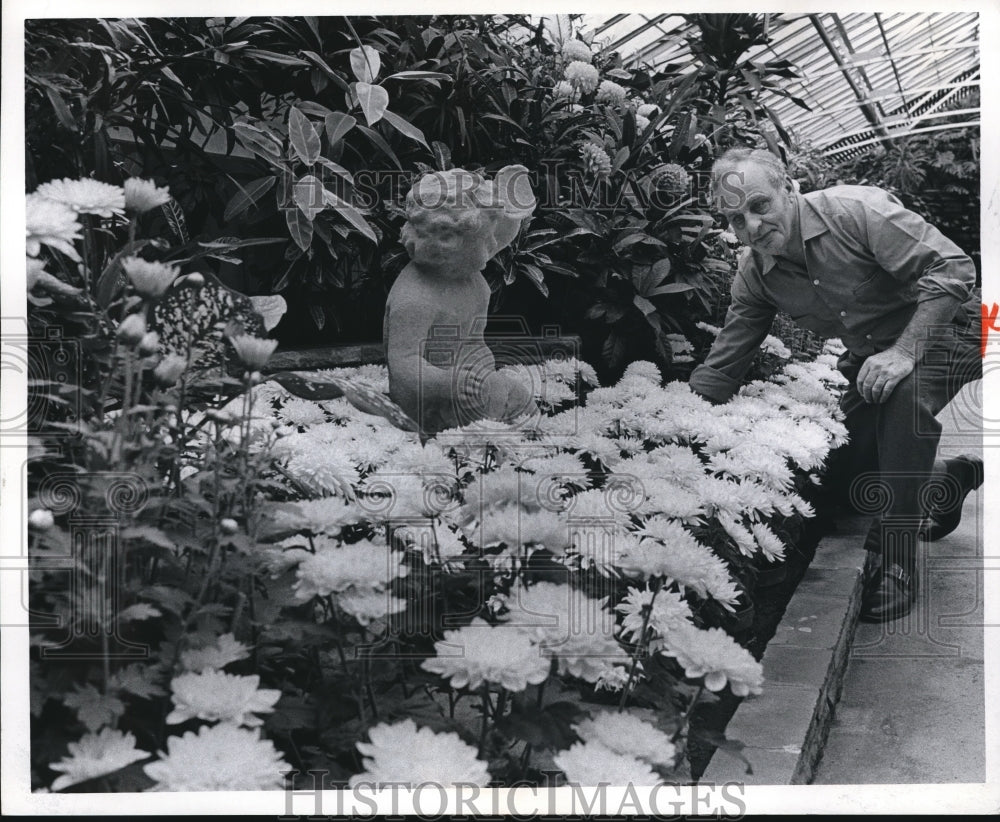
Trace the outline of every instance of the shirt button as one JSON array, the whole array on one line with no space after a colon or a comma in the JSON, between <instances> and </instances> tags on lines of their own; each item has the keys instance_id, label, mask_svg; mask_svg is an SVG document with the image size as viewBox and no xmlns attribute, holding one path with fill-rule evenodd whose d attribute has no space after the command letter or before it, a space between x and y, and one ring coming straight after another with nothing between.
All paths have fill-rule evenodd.
<instances>
[{"instance_id":1,"label":"shirt button","mask_svg":"<svg viewBox=\"0 0 1000 822\"><path fill-rule=\"evenodd\" d=\"M813 282L814 285L819 285L819 281L820 282L818 279L814 279Z\"/></svg>"},{"instance_id":2,"label":"shirt button","mask_svg":"<svg viewBox=\"0 0 1000 822\"><path fill-rule=\"evenodd\" d=\"M845 317L847 314L846 310L842 310L841 312L840 310L840 316Z\"/></svg>"}]
</instances>

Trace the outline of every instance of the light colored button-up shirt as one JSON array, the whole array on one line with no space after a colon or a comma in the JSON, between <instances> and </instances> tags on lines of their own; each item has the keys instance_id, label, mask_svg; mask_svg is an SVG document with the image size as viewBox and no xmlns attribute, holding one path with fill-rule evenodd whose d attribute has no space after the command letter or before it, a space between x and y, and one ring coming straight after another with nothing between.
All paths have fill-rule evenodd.
<instances>
[{"instance_id":1,"label":"light colored button-up shirt","mask_svg":"<svg viewBox=\"0 0 1000 822\"><path fill-rule=\"evenodd\" d=\"M691 373L691 388L716 401L726 401L735 393L780 309L805 328L827 338L839 337L851 353L864 357L891 347L906 326L920 301L948 295L962 302L969 298L977 280L973 262L960 248L915 213L904 208L897 198L882 189L864 186L839 186L796 196L805 269L791 260L745 249L731 289L731 304L723 327L706 360Z\"/></svg>"}]
</instances>

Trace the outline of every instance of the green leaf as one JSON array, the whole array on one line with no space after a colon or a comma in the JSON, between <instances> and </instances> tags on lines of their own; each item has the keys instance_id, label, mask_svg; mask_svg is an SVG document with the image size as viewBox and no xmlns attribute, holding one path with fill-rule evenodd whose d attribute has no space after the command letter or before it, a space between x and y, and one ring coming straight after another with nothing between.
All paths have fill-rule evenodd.
<instances>
[{"instance_id":1,"label":"green leaf","mask_svg":"<svg viewBox=\"0 0 1000 822\"><path fill-rule=\"evenodd\" d=\"M633 304L646 316L656 313L657 309L654 304L640 294L635 294L633 297Z\"/></svg>"},{"instance_id":2,"label":"green leaf","mask_svg":"<svg viewBox=\"0 0 1000 822\"><path fill-rule=\"evenodd\" d=\"M310 223L325 207L324 187L321 180L314 175L305 175L293 183L293 198L296 204Z\"/></svg>"},{"instance_id":3,"label":"green leaf","mask_svg":"<svg viewBox=\"0 0 1000 822\"><path fill-rule=\"evenodd\" d=\"M377 235L360 211L327 189L324 189L324 202L333 207L336 213L352 225L373 242L378 243Z\"/></svg>"},{"instance_id":4,"label":"green leaf","mask_svg":"<svg viewBox=\"0 0 1000 822\"><path fill-rule=\"evenodd\" d=\"M233 128L239 140L249 149L253 152L268 159L278 162L282 159L281 146L262 130L248 123L235 123Z\"/></svg>"},{"instance_id":5,"label":"green leaf","mask_svg":"<svg viewBox=\"0 0 1000 822\"><path fill-rule=\"evenodd\" d=\"M318 159L318 163L344 178L353 185L354 180L353 175L345 168L321 155Z\"/></svg>"},{"instance_id":6,"label":"green leaf","mask_svg":"<svg viewBox=\"0 0 1000 822\"><path fill-rule=\"evenodd\" d=\"M359 81L353 88L366 119L366 123L370 126L382 119L389 102L388 92L383 87Z\"/></svg>"},{"instance_id":7,"label":"green leaf","mask_svg":"<svg viewBox=\"0 0 1000 822\"><path fill-rule=\"evenodd\" d=\"M358 130L365 136L391 160L398 169L402 170L402 165L396 154L382 136L376 131L365 126L357 125Z\"/></svg>"},{"instance_id":8,"label":"green leaf","mask_svg":"<svg viewBox=\"0 0 1000 822\"><path fill-rule=\"evenodd\" d=\"M356 124L357 120L352 116L342 112L333 112L325 117L325 128L331 147L342 139Z\"/></svg>"},{"instance_id":9,"label":"green leaf","mask_svg":"<svg viewBox=\"0 0 1000 822\"><path fill-rule=\"evenodd\" d=\"M304 114L292 105L289 112L288 123L289 139L296 154L304 164L311 165L315 163L319 155L321 145L320 138L313 125Z\"/></svg>"},{"instance_id":10,"label":"green leaf","mask_svg":"<svg viewBox=\"0 0 1000 822\"><path fill-rule=\"evenodd\" d=\"M347 92L349 88L347 82L326 63L320 55L313 51L302 51L303 56L307 58L312 62L330 78L342 91Z\"/></svg>"},{"instance_id":11,"label":"green leaf","mask_svg":"<svg viewBox=\"0 0 1000 822\"><path fill-rule=\"evenodd\" d=\"M296 67L308 67L310 63L305 60L276 52L255 48L246 48L241 53L245 56L265 62L270 62L285 66Z\"/></svg>"},{"instance_id":12,"label":"green leaf","mask_svg":"<svg viewBox=\"0 0 1000 822\"><path fill-rule=\"evenodd\" d=\"M695 286L689 284L675 283L667 283L652 289L647 292L647 296L652 297L667 294L683 293L695 290Z\"/></svg>"},{"instance_id":13,"label":"green leaf","mask_svg":"<svg viewBox=\"0 0 1000 822\"><path fill-rule=\"evenodd\" d=\"M549 297L549 291L544 279L544 274L540 268L533 264L528 263L523 265L523 270L536 287L545 297Z\"/></svg>"},{"instance_id":14,"label":"green leaf","mask_svg":"<svg viewBox=\"0 0 1000 822\"><path fill-rule=\"evenodd\" d=\"M450 79L450 75L438 72L409 70L395 73L385 78L386 81L391 79L406 80L423 80L429 82L436 87L439 87L438 80L446 80Z\"/></svg>"},{"instance_id":15,"label":"green leaf","mask_svg":"<svg viewBox=\"0 0 1000 822\"><path fill-rule=\"evenodd\" d=\"M407 121L402 117L386 109L383 113L383 119L405 136L419 143L429 150L431 150L421 130Z\"/></svg>"},{"instance_id":16,"label":"green leaf","mask_svg":"<svg viewBox=\"0 0 1000 822\"><path fill-rule=\"evenodd\" d=\"M451 169L451 151L447 145L439 141L432 141L432 152L439 171L445 171Z\"/></svg>"},{"instance_id":17,"label":"green leaf","mask_svg":"<svg viewBox=\"0 0 1000 822\"><path fill-rule=\"evenodd\" d=\"M230 199L225 208L223 218L226 223L244 212L250 207L258 202L260 198L272 188L277 180L275 176L266 176L255 180L240 188L238 192Z\"/></svg>"},{"instance_id":18,"label":"green leaf","mask_svg":"<svg viewBox=\"0 0 1000 822\"><path fill-rule=\"evenodd\" d=\"M378 76L381 65L381 60L379 52L371 46L364 45L358 48L352 49L350 53L350 63L355 76L361 85L373 83Z\"/></svg>"},{"instance_id":19,"label":"green leaf","mask_svg":"<svg viewBox=\"0 0 1000 822\"><path fill-rule=\"evenodd\" d=\"M78 126L67 104L61 95L54 89L50 87L45 90L58 120L63 127L72 132L79 131Z\"/></svg>"},{"instance_id":20,"label":"green leaf","mask_svg":"<svg viewBox=\"0 0 1000 822\"><path fill-rule=\"evenodd\" d=\"M313 235L313 227L311 223L297 207L296 209L286 209L285 212L286 221L291 237L300 248L305 251L310 247Z\"/></svg>"}]
</instances>

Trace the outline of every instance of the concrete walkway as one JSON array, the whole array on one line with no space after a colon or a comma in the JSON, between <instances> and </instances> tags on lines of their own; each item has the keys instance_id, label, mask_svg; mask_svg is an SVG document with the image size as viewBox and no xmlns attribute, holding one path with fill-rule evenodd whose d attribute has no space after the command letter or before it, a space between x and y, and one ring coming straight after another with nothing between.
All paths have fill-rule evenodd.
<instances>
[{"instance_id":1,"label":"concrete walkway","mask_svg":"<svg viewBox=\"0 0 1000 822\"><path fill-rule=\"evenodd\" d=\"M967 497L960 527L945 539L922 545L920 598L909 617L884 625L859 623L850 656L843 690L813 784L979 783L985 781L983 575L980 569L984 548L982 517L985 485ZM982 454L981 382L966 387L939 416L944 428L939 455ZM986 633L995 642L996 627Z\"/></svg>"}]
</instances>

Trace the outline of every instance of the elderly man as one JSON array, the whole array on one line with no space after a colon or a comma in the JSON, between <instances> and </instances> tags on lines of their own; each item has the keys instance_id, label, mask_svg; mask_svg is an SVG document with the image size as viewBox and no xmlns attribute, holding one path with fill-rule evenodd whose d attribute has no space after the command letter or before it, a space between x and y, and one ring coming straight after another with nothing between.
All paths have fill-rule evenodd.
<instances>
[{"instance_id":1,"label":"elderly man","mask_svg":"<svg viewBox=\"0 0 1000 822\"><path fill-rule=\"evenodd\" d=\"M841 486L874 479L884 484L888 507L873 523L864 547L878 553L877 573L867 579L861 617L869 621L887 621L909 613L917 593L916 553L919 533L937 540L957 526L965 496L983 482L982 461L971 457L935 460L942 425L934 418L964 384L981 376L979 324L980 304L973 263L955 244L885 191L874 187L838 186L801 195L779 160L765 150L731 149L715 162L712 179L715 204L741 242L747 245L732 286L731 303L723 328L704 363L694 370L690 387L713 402L726 402L736 391L779 309L803 327L826 337L840 337L847 349L837 366L850 381L841 401L851 442L832 458ZM945 494L928 510L922 510L928 481L935 473Z\"/></svg>"}]
</instances>

